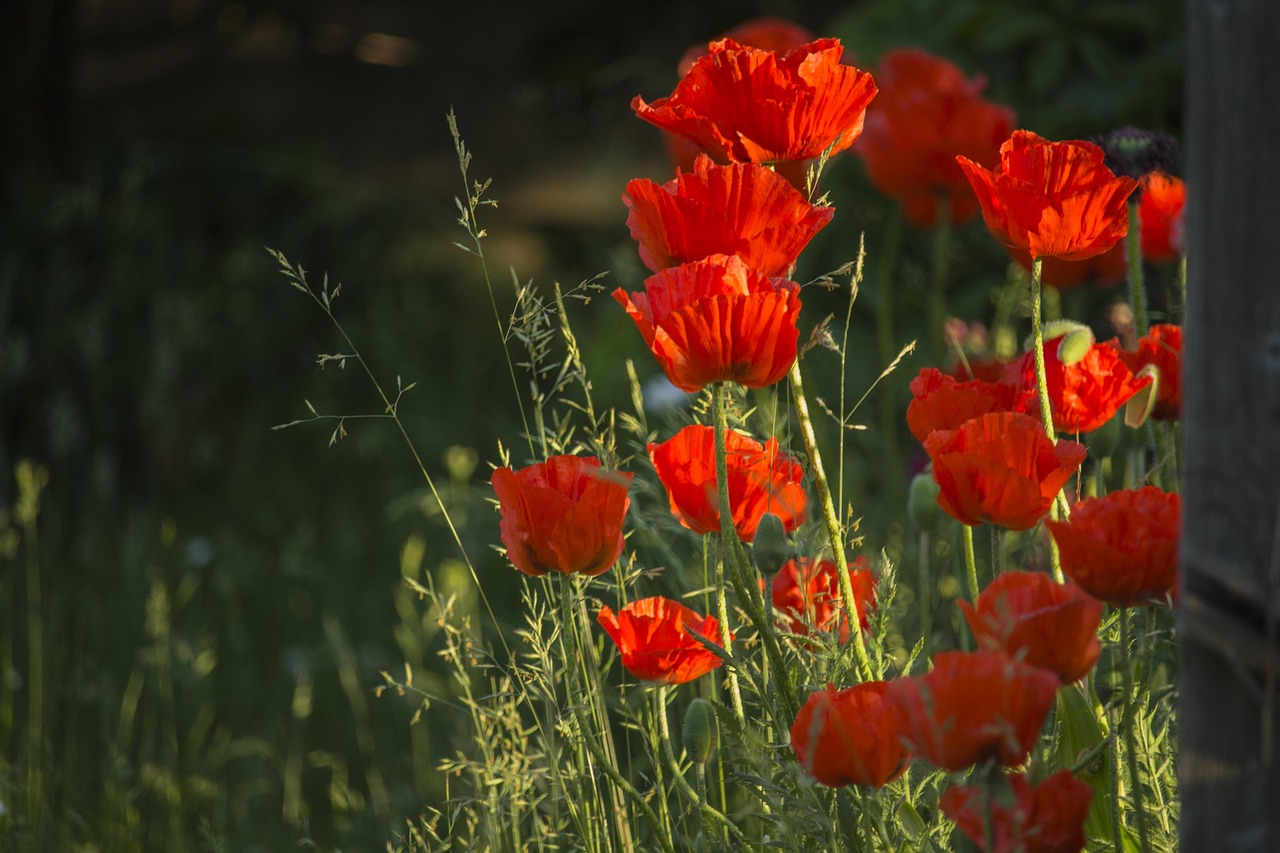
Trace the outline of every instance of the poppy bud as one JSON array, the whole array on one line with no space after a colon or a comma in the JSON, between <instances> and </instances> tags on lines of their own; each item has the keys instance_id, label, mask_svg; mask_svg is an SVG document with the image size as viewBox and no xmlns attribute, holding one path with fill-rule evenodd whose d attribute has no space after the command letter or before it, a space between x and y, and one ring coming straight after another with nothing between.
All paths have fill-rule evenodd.
<instances>
[{"instance_id":1,"label":"poppy bud","mask_svg":"<svg viewBox=\"0 0 1280 853\"><path fill-rule=\"evenodd\" d=\"M897 815L904 831L908 837L914 840L924 833L927 827L919 813L909 801L903 799L897 810Z\"/></svg>"},{"instance_id":2,"label":"poppy bud","mask_svg":"<svg viewBox=\"0 0 1280 853\"><path fill-rule=\"evenodd\" d=\"M682 739L685 750L691 760L701 765L710 761L714 754L717 731L717 723L714 709L709 701L703 698L697 698L691 702L685 713L682 728Z\"/></svg>"},{"instance_id":3,"label":"poppy bud","mask_svg":"<svg viewBox=\"0 0 1280 853\"><path fill-rule=\"evenodd\" d=\"M931 475L922 472L913 479L909 489L908 514L913 523L921 530L930 531L936 527L941 511L938 501L939 487Z\"/></svg>"},{"instance_id":4,"label":"poppy bud","mask_svg":"<svg viewBox=\"0 0 1280 853\"><path fill-rule=\"evenodd\" d=\"M1115 175L1123 175L1137 179L1152 171L1173 172L1180 160L1178 141L1168 133L1145 130L1131 126L1126 126L1096 139L1104 154L1104 163ZM1135 202L1141 192L1140 188L1135 194Z\"/></svg>"},{"instance_id":5,"label":"poppy bud","mask_svg":"<svg viewBox=\"0 0 1280 853\"><path fill-rule=\"evenodd\" d=\"M1077 328L1072 329L1058 339L1058 358L1064 366L1071 366L1077 364L1086 356L1096 341L1092 330L1085 326L1077 324Z\"/></svg>"},{"instance_id":6,"label":"poppy bud","mask_svg":"<svg viewBox=\"0 0 1280 853\"><path fill-rule=\"evenodd\" d=\"M1057 341L1057 353L1059 361L1065 366L1075 365L1085 357L1096 340L1091 327L1073 320L1061 319L1044 323L1042 329L1042 339L1050 343ZM1031 350L1034 344L1033 336L1028 335L1024 342L1024 349Z\"/></svg>"},{"instance_id":7,"label":"poppy bud","mask_svg":"<svg viewBox=\"0 0 1280 853\"><path fill-rule=\"evenodd\" d=\"M791 558L791 549L785 535L784 525L780 517L772 513L765 513L761 518L752 547L752 555L759 571L766 576L774 576Z\"/></svg>"},{"instance_id":8,"label":"poppy bud","mask_svg":"<svg viewBox=\"0 0 1280 853\"><path fill-rule=\"evenodd\" d=\"M1141 368L1135 378L1151 377L1151 382L1141 389L1126 403L1124 414L1125 425L1135 429L1143 425L1154 408L1158 395L1160 379L1159 369L1153 364L1148 364Z\"/></svg>"}]
</instances>

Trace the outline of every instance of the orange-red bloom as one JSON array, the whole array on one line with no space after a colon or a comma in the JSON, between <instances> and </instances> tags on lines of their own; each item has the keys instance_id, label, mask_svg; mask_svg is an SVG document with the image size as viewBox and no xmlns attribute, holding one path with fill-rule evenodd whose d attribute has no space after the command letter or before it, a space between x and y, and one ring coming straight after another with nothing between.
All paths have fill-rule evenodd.
<instances>
[{"instance_id":1,"label":"orange-red bloom","mask_svg":"<svg viewBox=\"0 0 1280 853\"><path fill-rule=\"evenodd\" d=\"M1139 210L1141 225L1141 247L1144 258L1154 263L1174 262L1181 256L1183 248L1183 211L1186 199L1184 182L1180 178L1157 172L1146 174L1142 179L1143 190Z\"/></svg>"},{"instance_id":2,"label":"orange-red bloom","mask_svg":"<svg viewBox=\"0 0 1280 853\"><path fill-rule=\"evenodd\" d=\"M1155 264L1177 260L1182 254L1182 212L1185 202L1185 187L1180 179L1160 173L1149 173L1140 180L1143 190L1139 210L1141 226L1141 246L1144 259ZM1124 282L1127 272L1126 240L1119 240L1108 251L1081 261L1063 260L1053 257L1043 258L1042 283L1064 290L1082 286L1105 288ZM1032 267L1031 255L1027 250L1010 248L1010 254L1022 267L1030 271Z\"/></svg>"},{"instance_id":3,"label":"orange-red bloom","mask_svg":"<svg viewBox=\"0 0 1280 853\"><path fill-rule=\"evenodd\" d=\"M969 420L956 430L939 430L929 434L924 446L932 461L933 476L941 490L937 499L943 510L961 522L972 527L987 521L1014 530L1029 529L1047 512L1054 499L1087 456L1086 447L1071 441L1052 442L1037 419L1021 413L995 412Z\"/></svg>"},{"instance_id":4,"label":"orange-red bloom","mask_svg":"<svg viewBox=\"0 0 1280 853\"><path fill-rule=\"evenodd\" d=\"M801 558L787 562L774 577L770 587L773 606L783 628L793 634L807 636L816 631L833 631L838 615L840 620L840 640L845 643L850 635L848 616L844 614L843 601L836 562L828 559L817 560ZM858 613L861 630L867 630L870 610L875 608L877 579L865 557L860 556L847 568Z\"/></svg>"},{"instance_id":5,"label":"orange-red bloom","mask_svg":"<svg viewBox=\"0 0 1280 853\"><path fill-rule=\"evenodd\" d=\"M1176 593L1180 520L1180 499L1177 493L1166 493L1152 485L1136 489L1117 491L1105 496L1081 501L1074 506L1069 521L1051 521L1045 522L1058 546L1063 572L1091 595L1116 607L1123 607L1163 600Z\"/></svg>"},{"instance_id":6,"label":"orange-red bloom","mask_svg":"<svg viewBox=\"0 0 1280 853\"><path fill-rule=\"evenodd\" d=\"M694 171L679 175L664 186L642 178L629 181L623 200L630 209L626 223L638 245L642 262L654 271L719 254L740 256L748 266L769 277L785 275L812 237L832 220L834 208L813 206L781 176L766 167L754 164L719 166L703 155L696 162Z\"/></svg>"},{"instance_id":7,"label":"orange-red bloom","mask_svg":"<svg viewBox=\"0 0 1280 853\"><path fill-rule=\"evenodd\" d=\"M1088 674L1097 662L1101 649L1096 635L1104 605L1076 586L1059 584L1047 575L1035 572L1010 571L997 576L978 596L976 607L963 600L957 601L980 647L1001 651L1028 663L1055 672L1063 683L1073 683Z\"/></svg>"},{"instance_id":8,"label":"orange-red bloom","mask_svg":"<svg viewBox=\"0 0 1280 853\"><path fill-rule=\"evenodd\" d=\"M1151 383L1149 377L1136 378L1113 347L1103 344L1094 344L1080 361L1068 366L1063 364L1058 354L1059 338L1044 342L1044 354L1047 389L1055 430L1071 434L1091 432L1105 425L1132 396ZM1036 388L1034 353L1029 352L1009 366L1007 380L1031 389Z\"/></svg>"},{"instance_id":9,"label":"orange-red bloom","mask_svg":"<svg viewBox=\"0 0 1280 853\"><path fill-rule=\"evenodd\" d=\"M1092 798L1092 789L1066 769L1054 774L1033 789L1022 774L1006 777L1014 795L1013 803L1007 803L978 787L954 786L945 791L939 801L942 812L955 822L960 831L988 853L1079 853L1085 846L1084 824ZM989 806L994 849L988 851L986 845L986 825Z\"/></svg>"},{"instance_id":10,"label":"orange-red bloom","mask_svg":"<svg viewBox=\"0 0 1280 853\"><path fill-rule=\"evenodd\" d=\"M791 728L791 745L804 771L823 785L837 787L854 784L881 787L899 776L905 768L905 756L900 734L900 715L897 706L887 699L888 684L879 681L863 683L838 691L830 684L823 690L812 693L798 713Z\"/></svg>"},{"instance_id":11,"label":"orange-red bloom","mask_svg":"<svg viewBox=\"0 0 1280 853\"><path fill-rule=\"evenodd\" d=\"M669 96L648 104L638 95L631 104L639 118L692 140L718 161L768 163L810 159L829 149L834 153L848 148L861 134L866 108L877 90L870 74L841 64L842 47L837 39L822 39L782 53L744 47L730 38L710 43L708 55L698 59Z\"/></svg>"},{"instance_id":12,"label":"orange-red bloom","mask_svg":"<svg viewBox=\"0 0 1280 853\"><path fill-rule=\"evenodd\" d=\"M611 567L618 558L624 546L622 527L629 504L627 493L633 474L602 471L598 459L573 456L556 456L517 471L499 467L490 480L499 500L501 540L513 565L527 575L540 576L552 570L567 574L599 575Z\"/></svg>"},{"instance_id":13,"label":"orange-red bloom","mask_svg":"<svg viewBox=\"0 0 1280 853\"><path fill-rule=\"evenodd\" d=\"M880 93L868 110L864 134L857 151L866 164L871 181L882 192L900 203L907 219L918 228L933 227L937 221L937 208L940 198L949 198L949 220L954 224L971 218L979 206L956 159L958 154L989 167L998 162L1000 146L1014 128L1014 111L981 98L985 78L966 79L962 71L950 62L915 48L893 50L884 56L875 77Z\"/></svg>"},{"instance_id":14,"label":"orange-red bloom","mask_svg":"<svg viewBox=\"0 0 1280 853\"><path fill-rule=\"evenodd\" d=\"M1139 340L1137 352L1120 349L1116 340L1107 343L1114 348L1120 358L1135 375L1148 365L1155 367L1158 372L1158 383L1157 398L1151 414L1151 418L1176 420L1181 416L1181 360L1182 342L1181 327L1171 324L1158 324L1151 327L1148 334Z\"/></svg>"},{"instance_id":15,"label":"orange-red bloom","mask_svg":"<svg viewBox=\"0 0 1280 853\"><path fill-rule=\"evenodd\" d=\"M793 531L803 521L807 505L801 466L779 449L777 439L772 437L764 444L730 429L726 435L728 488L732 519L738 535L744 541L752 541L761 518L766 513L776 514L782 521L786 531ZM694 424L687 426L665 442L648 445L649 456L668 494L671 510L682 525L700 534L720 532L721 522L717 493L713 427Z\"/></svg>"},{"instance_id":16,"label":"orange-red bloom","mask_svg":"<svg viewBox=\"0 0 1280 853\"><path fill-rule=\"evenodd\" d=\"M909 385L913 398L907 409L906 418L911 432L922 444L934 430L954 430L970 419L993 412L1005 411L1038 414L1038 403L1034 391L1006 383L979 380L959 381L931 367L925 367Z\"/></svg>"},{"instance_id":17,"label":"orange-red bloom","mask_svg":"<svg viewBox=\"0 0 1280 853\"><path fill-rule=\"evenodd\" d=\"M938 653L932 670L924 675L899 679L890 683L889 695L903 713L903 731L909 750L939 767L956 772L991 758L1008 767L1022 764L1039 735L1059 686L1059 678L1053 673L993 651Z\"/></svg>"},{"instance_id":18,"label":"orange-red bloom","mask_svg":"<svg viewBox=\"0 0 1280 853\"><path fill-rule=\"evenodd\" d=\"M1129 177L1116 177L1104 164L1102 148L1085 141L1050 142L1027 130L1018 130L1000 147L1000 166L991 171L963 156L957 158L975 192L989 230L1009 248L1028 250L1032 257L1055 257L1067 260L1082 260L1105 252L1128 232L1127 198L1139 184Z\"/></svg>"},{"instance_id":19,"label":"orange-red bloom","mask_svg":"<svg viewBox=\"0 0 1280 853\"><path fill-rule=\"evenodd\" d=\"M671 382L686 392L695 392L714 382L731 381L750 387L766 387L783 379L796 359L798 338L797 319L800 311L799 284L783 279L771 279L750 268L737 256L714 255L704 259L664 270L645 280L645 293L628 293L619 287L613 297L624 307Z\"/></svg>"},{"instance_id":20,"label":"orange-red bloom","mask_svg":"<svg viewBox=\"0 0 1280 853\"><path fill-rule=\"evenodd\" d=\"M623 666L634 676L642 680L674 684L687 683L722 665L721 659L698 640L689 629L716 643L720 642L720 625L713 616L703 617L681 603L659 596L654 596L627 604L616 614L607 606L602 606L597 620L619 649Z\"/></svg>"}]
</instances>

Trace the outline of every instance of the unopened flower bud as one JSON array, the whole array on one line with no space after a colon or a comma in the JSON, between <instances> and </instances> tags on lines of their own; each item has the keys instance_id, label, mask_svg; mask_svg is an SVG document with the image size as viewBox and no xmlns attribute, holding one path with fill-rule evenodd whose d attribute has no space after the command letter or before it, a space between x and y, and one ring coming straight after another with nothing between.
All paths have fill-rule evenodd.
<instances>
[{"instance_id":1,"label":"unopened flower bud","mask_svg":"<svg viewBox=\"0 0 1280 853\"><path fill-rule=\"evenodd\" d=\"M908 501L908 514L913 523L922 531L931 531L936 527L941 514L941 509L938 503L939 487L930 474L923 473L917 475L910 485Z\"/></svg>"},{"instance_id":2,"label":"unopened flower bud","mask_svg":"<svg viewBox=\"0 0 1280 853\"><path fill-rule=\"evenodd\" d=\"M1061 319L1045 323L1042 328L1043 340L1050 343L1057 342L1057 352L1059 360L1064 366L1072 366L1084 358L1096 341L1092 328L1086 325L1069 319ZM1029 335L1025 343L1025 348L1029 350L1033 344L1033 338Z\"/></svg>"},{"instance_id":3,"label":"unopened flower bud","mask_svg":"<svg viewBox=\"0 0 1280 853\"><path fill-rule=\"evenodd\" d=\"M786 537L783 523L778 515L767 513L762 516L756 532L752 547L752 556L760 572L767 576L774 576L792 557L791 549Z\"/></svg>"},{"instance_id":4,"label":"unopened flower bud","mask_svg":"<svg viewBox=\"0 0 1280 853\"><path fill-rule=\"evenodd\" d=\"M710 761L715 751L717 731L717 723L714 709L710 701L698 697L691 702L685 713L682 728L682 739L685 750L691 760L696 763L704 764Z\"/></svg>"},{"instance_id":5,"label":"unopened flower bud","mask_svg":"<svg viewBox=\"0 0 1280 853\"><path fill-rule=\"evenodd\" d=\"M1180 158L1177 140L1168 133L1145 130L1131 126L1127 126L1097 138L1097 144L1103 149L1105 165L1116 175L1123 175L1137 179L1152 171L1173 172L1176 168Z\"/></svg>"},{"instance_id":6,"label":"unopened flower bud","mask_svg":"<svg viewBox=\"0 0 1280 853\"><path fill-rule=\"evenodd\" d=\"M1139 379L1150 377L1151 381L1141 389L1125 404L1124 419L1126 426L1136 429L1144 424L1153 409L1158 396L1160 377L1158 368L1152 364L1147 364L1135 375Z\"/></svg>"}]
</instances>

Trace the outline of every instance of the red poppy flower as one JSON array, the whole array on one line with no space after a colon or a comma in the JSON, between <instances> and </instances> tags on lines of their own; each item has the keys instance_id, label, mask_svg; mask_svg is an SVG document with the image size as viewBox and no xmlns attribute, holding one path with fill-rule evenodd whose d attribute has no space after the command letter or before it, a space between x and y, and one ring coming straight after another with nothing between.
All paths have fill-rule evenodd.
<instances>
[{"instance_id":1,"label":"red poppy flower","mask_svg":"<svg viewBox=\"0 0 1280 853\"><path fill-rule=\"evenodd\" d=\"M1143 190L1139 210L1141 225L1141 247L1144 258L1154 263L1176 261L1181 257L1183 246L1183 211L1186 199L1184 182L1180 178L1157 172L1146 174L1142 179Z\"/></svg>"},{"instance_id":2,"label":"red poppy flower","mask_svg":"<svg viewBox=\"0 0 1280 853\"><path fill-rule=\"evenodd\" d=\"M842 644L850 636L848 616L843 613L843 600L836 561L800 558L787 562L773 578L771 585L772 602L783 628L793 634L807 636L816 631L834 630L836 618L840 616L840 637ZM858 612L861 630L867 631L869 623L869 611L875 608L877 579L865 557L860 556L847 568Z\"/></svg>"},{"instance_id":3,"label":"red poppy flower","mask_svg":"<svg viewBox=\"0 0 1280 853\"><path fill-rule=\"evenodd\" d=\"M1062 363L1058 353L1059 339L1044 341L1046 384L1055 430L1071 434L1091 432L1105 425L1128 400L1152 381L1149 377L1136 378L1112 346L1094 343L1081 360L1069 366ZM1036 388L1034 353L1029 352L1009 366L1005 380L1032 390Z\"/></svg>"},{"instance_id":4,"label":"red poppy flower","mask_svg":"<svg viewBox=\"0 0 1280 853\"><path fill-rule=\"evenodd\" d=\"M1056 674L993 651L970 652L946 652L935 655L933 669L925 675L899 679L890 683L889 695L903 713L903 731L909 750L939 767L956 772L991 758L1007 766L1021 765L1039 735L1060 684Z\"/></svg>"},{"instance_id":5,"label":"red poppy flower","mask_svg":"<svg viewBox=\"0 0 1280 853\"><path fill-rule=\"evenodd\" d=\"M979 787L953 786L943 793L939 805L944 814L956 823L958 829L977 844L980 850L986 851L986 823L989 806L994 849L987 853L1079 853L1085 846L1084 824L1092 798L1092 788L1064 769L1046 779L1033 789L1023 774L1006 776L1014 796L1011 804Z\"/></svg>"},{"instance_id":6,"label":"red poppy flower","mask_svg":"<svg viewBox=\"0 0 1280 853\"><path fill-rule=\"evenodd\" d=\"M949 220L955 225L975 215L979 206L956 159L958 154L989 167L998 162L1000 146L1013 129L1015 116L1012 110L982 99L985 78L966 79L962 71L949 61L914 48L889 51L874 74L880 93L868 110L865 130L857 152L863 158L873 186L900 203L907 219L916 227L931 228L936 224L939 198L950 197Z\"/></svg>"},{"instance_id":7,"label":"red poppy flower","mask_svg":"<svg viewBox=\"0 0 1280 853\"><path fill-rule=\"evenodd\" d=\"M1006 246L1028 250L1033 257L1055 257L1067 260L1082 260L1105 252L1128 232L1127 198L1139 184L1129 177L1117 177L1104 165L1102 148L1085 141L1052 142L1026 130L1018 130L1000 147L1000 166L991 171L963 156L957 158L975 192L989 230Z\"/></svg>"},{"instance_id":8,"label":"red poppy flower","mask_svg":"<svg viewBox=\"0 0 1280 853\"><path fill-rule=\"evenodd\" d=\"M1010 571L1000 574L979 594L976 607L963 600L957 602L980 647L1000 651L1056 673L1064 684L1077 681L1092 671L1102 650L1096 635L1104 605L1076 586L1059 584L1047 575L1035 572Z\"/></svg>"},{"instance_id":9,"label":"red poppy flower","mask_svg":"<svg viewBox=\"0 0 1280 853\"><path fill-rule=\"evenodd\" d=\"M956 430L940 430L932 432L923 444L933 463L933 476L940 488L938 501L943 510L961 522L972 527L987 521L1014 530L1029 529L1047 512L1054 499L1088 454L1085 446L1069 441L1052 442L1037 419L1021 413L995 412L969 420Z\"/></svg>"},{"instance_id":10,"label":"red poppy flower","mask_svg":"<svg viewBox=\"0 0 1280 853\"><path fill-rule=\"evenodd\" d=\"M714 382L731 381L750 387L767 387L783 378L796 360L798 336L799 284L783 279L771 279L750 268L737 256L714 255L705 259L664 270L645 280L645 292L631 294L619 288L612 295L624 307L671 382L686 392L695 392Z\"/></svg>"},{"instance_id":11,"label":"red poppy flower","mask_svg":"<svg viewBox=\"0 0 1280 853\"><path fill-rule=\"evenodd\" d=\"M599 575L611 567L618 558L624 546L622 527L629 504L627 493L633 474L602 470L598 459L573 456L556 456L517 471L506 468L495 469L491 482L499 501L501 539L512 564L527 575L540 576L552 570L567 574Z\"/></svg>"},{"instance_id":12,"label":"red poppy flower","mask_svg":"<svg viewBox=\"0 0 1280 853\"><path fill-rule=\"evenodd\" d=\"M897 778L905 768L905 755L900 735L900 716L897 706L887 699L888 685L883 681L863 683L838 691L830 684L823 690L812 693L798 713L791 728L791 745L804 771L824 786L838 787L854 784L880 787Z\"/></svg>"},{"instance_id":13,"label":"red poppy flower","mask_svg":"<svg viewBox=\"0 0 1280 853\"><path fill-rule=\"evenodd\" d=\"M627 604L616 614L607 606L602 606L597 620L619 649L623 666L634 676L642 680L674 684L687 683L722 665L721 659L698 640L689 629L714 642L720 642L720 625L713 616L703 617L681 603L656 595Z\"/></svg>"},{"instance_id":14,"label":"red poppy flower","mask_svg":"<svg viewBox=\"0 0 1280 853\"><path fill-rule=\"evenodd\" d=\"M1026 414L1038 414L1038 403L1034 391L1001 382L991 382L980 380L959 381L931 367L925 367L909 385L914 398L907 408L906 419L912 433L922 444L934 430L957 430L964 422L981 415L1001 411L1020 412Z\"/></svg>"},{"instance_id":15,"label":"red poppy flower","mask_svg":"<svg viewBox=\"0 0 1280 853\"><path fill-rule=\"evenodd\" d=\"M715 165L708 157L700 156L693 172L683 173L663 186L642 178L630 181L623 199L630 209L627 225L640 247L641 260L653 272L717 254L739 255L748 266L769 277L785 275L812 237L832 220L834 208L813 206L779 174L757 164Z\"/></svg>"},{"instance_id":16,"label":"red poppy flower","mask_svg":"<svg viewBox=\"0 0 1280 853\"><path fill-rule=\"evenodd\" d=\"M1166 493L1152 485L1136 489L1117 491L1103 497L1082 500L1074 506L1069 521L1045 522L1058 546L1063 572L1093 597L1119 607L1150 603L1176 593L1181 498L1175 493Z\"/></svg>"},{"instance_id":17,"label":"red poppy flower","mask_svg":"<svg viewBox=\"0 0 1280 853\"><path fill-rule=\"evenodd\" d=\"M772 437L764 444L730 429L726 435L728 491L733 523L742 541L752 541L761 518L766 513L775 514L783 521L785 531L793 531L804 519L807 501L802 482L802 467L779 449L777 439ZM686 427L664 443L648 445L649 456L668 494L671 510L682 525L700 534L719 532L721 527L717 495L713 427L693 424Z\"/></svg>"},{"instance_id":18,"label":"red poppy flower","mask_svg":"<svg viewBox=\"0 0 1280 853\"><path fill-rule=\"evenodd\" d=\"M698 59L669 96L648 104L638 95L631 104L639 118L692 140L718 161L768 163L810 159L830 149L832 154L850 147L861 134L866 108L877 90L870 74L841 64L842 47L837 39L822 39L782 53L744 47L730 38L710 43L708 55Z\"/></svg>"}]
</instances>

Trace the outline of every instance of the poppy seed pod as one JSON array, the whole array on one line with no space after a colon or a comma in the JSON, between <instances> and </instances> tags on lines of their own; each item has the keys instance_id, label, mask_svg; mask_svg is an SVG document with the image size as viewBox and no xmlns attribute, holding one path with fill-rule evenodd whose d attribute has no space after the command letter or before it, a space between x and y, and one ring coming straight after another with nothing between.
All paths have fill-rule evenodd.
<instances>
[{"instance_id":1,"label":"poppy seed pod","mask_svg":"<svg viewBox=\"0 0 1280 853\"><path fill-rule=\"evenodd\" d=\"M783 523L780 517L769 511L761 517L752 546L752 556L759 571L766 576L774 576L791 558L791 549L787 541Z\"/></svg>"},{"instance_id":2,"label":"poppy seed pod","mask_svg":"<svg viewBox=\"0 0 1280 853\"><path fill-rule=\"evenodd\" d=\"M920 473L912 480L909 491L908 504L908 514L913 523L922 531L931 531L936 527L941 515L941 509L938 503L940 488L931 475L927 473Z\"/></svg>"},{"instance_id":3,"label":"poppy seed pod","mask_svg":"<svg viewBox=\"0 0 1280 853\"><path fill-rule=\"evenodd\" d=\"M714 756L718 730L718 726L714 709L709 700L702 698L697 698L691 702L686 710L682 726L682 739L685 750L691 760L699 764L706 764Z\"/></svg>"}]
</instances>

